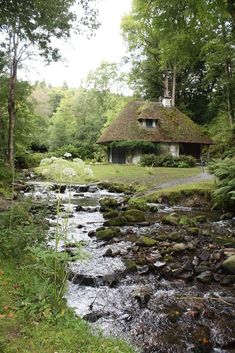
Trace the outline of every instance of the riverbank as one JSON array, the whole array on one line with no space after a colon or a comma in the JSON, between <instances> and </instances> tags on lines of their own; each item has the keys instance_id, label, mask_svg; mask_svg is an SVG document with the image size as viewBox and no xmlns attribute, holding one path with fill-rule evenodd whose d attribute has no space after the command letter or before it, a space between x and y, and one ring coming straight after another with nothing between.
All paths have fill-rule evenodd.
<instances>
[{"instance_id":1,"label":"riverbank","mask_svg":"<svg viewBox=\"0 0 235 353\"><path fill-rule=\"evenodd\" d=\"M114 191L112 185L110 192L101 185L62 185L38 183L27 184L26 198L31 196L36 200L38 205L46 202L48 212L47 219L50 223L50 235L56 234L57 226L66 231L66 240L62 238L59 245L63 254L68 254L72 256L68 270L69 276L68 288L66 295L68 305L75 310L77 315L92 324L92 331L100 328L107 334L111 334L131 342L143 352L167 352L173 349L183 352L231 352L230 348L233 343L235 335L233 324L234 310L234 275L226 270L223 263L234 254L234 227L233 220L220 220L220 212L207 209L165 204L155 204L137 201L130 192L118 193ZM89 256L82 262L75 259L81 243ZM58 216L54 205L59 195L60 199L60 211ZM38 208L33 211L38 214ZM92 352L97 352L95 347Z\"/></svg>"},{"instance_id":2,"label":"riverbank","mask_svg":"<svg viewBox=\"0 0 235 353\"><path fill-rule=\"evenodd\" d=\"M233 230L228 230L229 222L220 224L220 213L211 213L208 207L213 186L212 182L180 185L165 189L156 190L143 198L129 192L134 189L128 187L125 194L122 186L108 182L90 186L84 185L71 186L59 183L46 184L42 183L28 184L21 190L27 197L32 195L35 203L24 210L20 208L14 211L9 232L9 222L5 223L5 240L1 244L9 254L0 260L1 281L0 298L2 305L0 309L0 347L4 353L12 352L28 353L34 351L38 353L86 353L90 351L96 353L112 352L126 353L134 352L126 343L106 338L97 334L97 326L105 331L132 342L145 352L152 352L162 345L162 352L166 352L164 343L177 346L183 344L182 352L186 351L187 344L192 344L206 352L213 352L212 347L218 347L217 352L231 352L225 348L233 339L233 332L228 320L219 321L223 310L229 311L231 317L234 303L230 299L233 288L234 277L222 272L219 262L224 261L234 248ZM44 224L47 235L49 225L51 230L56 229L58 212L55 202L59 194L61 198L58 224L64 224L69 230L69 244L63 254L71 255L73 259L65 259L76 263L74 256L77 248L77 242L81 242L90 254L91 259L83 263L78 262L73 271L69 272L70 283L66 297L69 305L76 308L78 316L97 324L95 329L74 315L74 311L67 308L64 300L58 309L51 303L53 287L48 286L52 281L54 270L42 276L35 263L40 266L42 259L45 270L50 263L51 253L45 253L37 248L32 261L29 249L35 247L35 236ZM106 196L106 187L117 202L110 201L115 207L100 214L100 200ZM137 208L146 215L133 224L133 217L141 215L137 212L129 213L128 208ZM202 215L202 210L196 211L190 208L204 206L208 209L200 221L196 221L194 217ZM215 317L220 327L212 333L207 328L214 323ZM107 223L118 216L122 223L113 225ZM187 334L188 330L196 333L194 342ZM9 213L0 213L1 222L9 217ZM222 330L229 330L230 334L227 340L223 337ZM97 271L97 280L88 270ZM163 216L171 215L170 220L163 221ZM146 208L146 203L160 203ZM159 330L157 334L154 322L158 322ZM39 244L45 244L43 234ZM205 311L210 313L209 318L204 316ZM187 322L192 313L194 320ZM202 320L205 329L200 329ZM197 263L193 263L195 257L199 259ZM106 264L101 271L100 264ZM32 330L36 322L37 330ZM192 204L185 205L190 199ZM63 283L63 271L60 279ZM181 330L177 331L180 323Z\"/></svg>"},{"instance_id":3,"label":"riverbank","mask_svg":"<svg viewBox=\"0 0 235 353\"><path fill-rule=\"evenodd\" d=\"M34 352L41 353L85 353L89 352L102 353L107 352L112 353L116 352L129 353L134 351L125 343L117 340L104 338L98 331L94 334L91 327L84 321L76 317L72 310L68 309L64 300L58 296L58 291L65 289L63 280L64 272L63 267L57 268L57 274L59 283L54 281L55 270L54 265L58 259L46 248L48 226L45 218L48 212L44 204L35 204L18 202L11 212L0 212L1 237L0 250L1 255L0 263L0 353L30 353ZM58 257L59 263L62 258Z\"/></svg>"}]
</instances>

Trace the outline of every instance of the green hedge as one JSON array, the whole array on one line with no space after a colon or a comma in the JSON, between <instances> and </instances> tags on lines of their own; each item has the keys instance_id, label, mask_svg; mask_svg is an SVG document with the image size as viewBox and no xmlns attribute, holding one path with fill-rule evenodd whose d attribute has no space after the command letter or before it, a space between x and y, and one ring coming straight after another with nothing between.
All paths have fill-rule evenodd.
<instances>
[{"instance_id":1,"label":"green hedge","mask_svg":"<svg viewBox=\"0 0 235 353\"><path fill-rule=\"evenodd\" d=\"M195 158L191 156L183 155L179 157L175 157L169 154L158 155L152 154L144 154L146 155L142 155L140 162L141 166L165 167L172 167L185 168L194 167L196 164L196 160Z\"/></svg>"}]
</instances>

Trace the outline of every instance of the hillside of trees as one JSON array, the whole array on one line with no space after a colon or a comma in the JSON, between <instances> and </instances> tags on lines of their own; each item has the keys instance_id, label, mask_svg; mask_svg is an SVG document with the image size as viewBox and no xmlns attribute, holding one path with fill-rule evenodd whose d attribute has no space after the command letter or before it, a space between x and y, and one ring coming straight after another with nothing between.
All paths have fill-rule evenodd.
<instances>
[{"instance_id":1,"label":"hillside of trees","mask_svg":"<svg viewBox=\"0 0 235 353\"><path fill-rule=\"evenodd\" d=\"M211 134L217 144L211 150L218 156L234 143L234 88L235 84L234 71L234 9L229 1L210 1L202 0L195 2L187 1L153 1L133 0L131 13L124 17L122 23L122 32L128 48L128 52L124 60L132 66L127 76L119 71L119 63L103 63L95 70L88 75L86 82L77 88L70 89L65 83L63 87L52 87L43 82L31 83L19 80L17 76L26 56L31 56L34 49L48 61L58 60L60 55L57 49L51 46L50 38L55 37L60 38L69 36L73 28L70 19L82 25L83 21L77 18L70 8L73 1L61 1L60 6L64 5L65 16L62 22L59 16L60 7L53 9L53 18L50 9L43 23L35 22L32 29L26 19L34 16L33 9L29 7L24 12L19 3L14 9L6 2L1 11L1 30L4 39L1 44L0 93L0 159L12 165L14 161L18 167L27 167L34 164L30 160L31 152L64 151L68 149L82 158L102 160L104 153L95 143L101 132L112 120L129 99L139 99L158 100L166 92L172 96L173 103ZM98 27L95 10L89 9L81 2L88 29L92 31ZM133 97L125 97L122 93L122 87L127 81L133 90ZM36 10L41 14L45 13L43 2L39 2Z\"/></svg>"}]
</instances>

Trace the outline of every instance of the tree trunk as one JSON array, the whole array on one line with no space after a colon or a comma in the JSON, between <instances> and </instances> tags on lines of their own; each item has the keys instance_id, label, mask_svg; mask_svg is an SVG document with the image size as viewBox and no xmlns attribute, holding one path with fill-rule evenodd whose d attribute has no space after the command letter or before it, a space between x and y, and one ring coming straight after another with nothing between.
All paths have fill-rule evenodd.
<instances>
[{"instance_id":1,"label":"tree trunk","mask_svg":"<svg viewBox=\"0 0 235 353\"><path fill-rule=\"evenodd\" d=\"M230 60L228 60L227 59L225 69L226 67L226 76L227 80L226 84L227 98L227 105L228 115L231 127L232 128L234 121L235 113L234 115L233 99L233 95L231 83L232 77L232 69Z\"/></svg>"},{"instance_id":2,"label":"tree trunk","mask_svg":"<svg viewBox=\"0 0 235 353\"><path fill-rule=\"evenodd\" d=\"M233 23L235 23L235 4L234 0L227 0L227 9L231 16L233 20Z\"/></svg>"},{"instance_id":3,"label":"tree trunk","mask_svg":"<svg viewBox=\"0 0 235 353\"><path fill-rule=\"evenodd\" d=\"M172 106L175 107L176 97L176 78L177 68L176 64L174 64L173 69L173 73L172 88Z\"/></svg>"},{"instance_id":4,"label":"tree trunk","mask_svg":"<svg viewBox=\"0 0 235 353\"><path fill-rule=\"evenodd\" d=\"M13 34L12 40L13 50L13 54L12 61L10 69L9 90L8 91L8 110L9 118L8 139L8 154L7 159L9 164L13 169L14 165L14 133L16 117L15 96L16 85L17 77L17 65L18 67L17 56L18 42L15 34Z\"/></svg>"},{"instance_id":5,"label":"tree trunk","mask_svg":"<svg viewBox=\"0 0 235 353\"><path fill-rule=\"evenodd\" d=\"M164 97L169 97L169 89L168 74L168 70L165 70L164 79Z\"/></svg>"},{"instance_id":6,"label":"tree trunk","mask_svg":"<svg viewBox=\"0 0 235 353\"><path fill-rule=\"evenodd\" d=\"M4 148L5 144L4 133L4 128L3 113L1 107L0 109L0 158L3 158L5 160Z\"/></svg>"}]
</instances>

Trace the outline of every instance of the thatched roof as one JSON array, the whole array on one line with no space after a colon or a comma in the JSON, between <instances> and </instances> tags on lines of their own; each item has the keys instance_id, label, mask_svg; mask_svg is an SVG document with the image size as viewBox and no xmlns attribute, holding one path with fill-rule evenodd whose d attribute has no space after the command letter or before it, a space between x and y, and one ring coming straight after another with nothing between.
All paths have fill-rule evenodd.
<instances>
[{"instance_id":1,"label":"thatched roof","mask_svg":"<svg viewBox=\"0 0 235 353\"><path fill-rule=\"evenodd\" d=\"M97 143L102 144L109 143L115 141L133 141L142 140L154 142L169 142L188 143L213 144L212 140L206 135L203 132L201 128L197 125L188 117L176 108L164 108L160 103L154 102L134 101L128 103L123 110L104 132L97 142ZM149 118L157 120L157 126L153 128L144 127L138 122L142 119L151 119Z\"/></svg>"}]
</instances>

